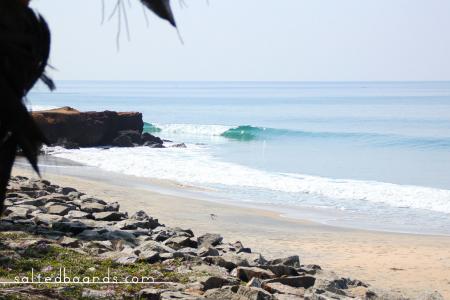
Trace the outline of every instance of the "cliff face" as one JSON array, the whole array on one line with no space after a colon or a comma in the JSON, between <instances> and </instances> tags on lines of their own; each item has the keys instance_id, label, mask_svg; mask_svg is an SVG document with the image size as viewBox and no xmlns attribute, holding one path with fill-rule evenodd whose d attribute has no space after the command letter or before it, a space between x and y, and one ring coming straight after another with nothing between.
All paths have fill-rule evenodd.
<instances>
[{"instance_id":1,"label":"cliff face","mask_svg":"<svg viewBox=\"0 0 450 300\"><path fill-rule=\"evenodd\" d=\"M108 145L113 144L114 139L120 136L120 132L127 131L133 131L142 134L143 128L143 123L142 114L137 112L116 112L112 111L96 112L81 112L69 107L43 111L32 112L33 117L43 131L50 143L57 144L63 141L73 143L81 147L88 147Z\"/></svg>"}]
</instances>

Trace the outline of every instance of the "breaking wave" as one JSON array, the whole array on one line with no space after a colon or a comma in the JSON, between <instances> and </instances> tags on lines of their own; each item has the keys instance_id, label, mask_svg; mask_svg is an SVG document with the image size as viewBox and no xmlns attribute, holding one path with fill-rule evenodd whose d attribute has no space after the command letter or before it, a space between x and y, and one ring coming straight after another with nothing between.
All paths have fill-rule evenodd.
<instances>
[{"instance_id":1,"label":"breaking wave","mask_svg":"<svg viewBox=\"0 0 450 300\"><path fill-rule=\"evenodd\" d=\"M333 132L303 131L253 126L249 125L232 126L218 125L180 124L155 124L145 123L144 127L144 131L152 133L159 133L210 136L220 136L228 139L240 141L267 140L285 137L293 139L321 139L346 140L387 147L405 147L430 149L446 149L450 148L450 138L446 137L433 138L429 137L419 137L387 134L350 132Z\"/></svg>"}]
</instances>

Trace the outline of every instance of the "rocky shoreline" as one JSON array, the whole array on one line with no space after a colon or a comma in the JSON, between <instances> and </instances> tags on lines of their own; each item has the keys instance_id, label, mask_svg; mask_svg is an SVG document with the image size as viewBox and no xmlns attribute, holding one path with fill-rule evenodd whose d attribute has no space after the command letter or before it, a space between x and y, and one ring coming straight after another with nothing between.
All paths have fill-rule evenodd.
<instances>
[{"instance_id":1,"label":"rocky shoreline","mask_svg":"<svg viewBox=\"0 0 450 300\"><path fill-rule=\"evenodd\" d=\"M10 183L4 215L0 223L0 275L1 279L28 278L31 268L49 276L55 275L61 267L72 269L74 274L91 278L95 275L100 278L112 269L119 278L130 276L149 276L159 283L91 285L13 285L0 287L1 299L158 299L365 299L408 299L400 295L380 290L360 281L340 277L315 265L302 265L299 256L292 256L270 260L238 242L228 243L218 234L207 234L196 237L190 229L173 228L160 224L154 216L149 216L148 212L140 211L130 216L121 210L118 204L94 198L72 188L56 186L45 180L33 180L23 177L14 177ZM418 299L444 299L436 293Z\"/></svg>"}]
</instances>

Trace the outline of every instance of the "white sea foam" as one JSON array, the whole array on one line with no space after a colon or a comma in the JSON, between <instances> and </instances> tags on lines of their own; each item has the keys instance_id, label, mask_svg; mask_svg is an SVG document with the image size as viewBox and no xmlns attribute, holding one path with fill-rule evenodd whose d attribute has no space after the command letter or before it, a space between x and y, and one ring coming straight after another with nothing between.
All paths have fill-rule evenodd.
<instances>
[{"instance_id":1,"label":"white sea foam","mask_svg":"<svg viewBox=\"0 0 450 300\"><path fill-rule=\"evenodd\" d=\"M450 190L367 181L355 180L342 180L306 175L269 172L219 160L211 154L206 146L188 145L187 149L179 148L155 149L146 147L101 149L93 148L87 148L79 150L68 150L59 148L51 150L53 155L110 171L137 176L173 180L184 183L228 186L235 188L243 187L253 189L269 190L278 192L299 193L299 199L311 196L331 199L336 203L349 201L366 201L372 203L382 203L396 207L404 207L429 210L439 212L450 213Z\"/></svg>"},{"instance_id":2,"label":"white sea foam","mask_svg":"<svg viewBox=\"0 0 450 300\"><path fill-rule=\"evenodd\" d=\"M170 134L176 134L195 135L214 136L218 136L222 134L233 127L232 126L218 125L212 125L190 124L152 124L157 128L161 129L162 132Z\"/></svg>"}]
</instances>

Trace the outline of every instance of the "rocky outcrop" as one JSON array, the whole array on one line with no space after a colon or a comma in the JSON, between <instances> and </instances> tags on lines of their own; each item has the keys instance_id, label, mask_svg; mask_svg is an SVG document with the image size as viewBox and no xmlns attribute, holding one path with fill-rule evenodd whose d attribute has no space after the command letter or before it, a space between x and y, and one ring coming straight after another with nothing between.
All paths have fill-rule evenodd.
<instances>
[{"instance_id":1,"label":"rocky outcrop","mask_svg":"<svg viewBox=\"0 0 450 300\"><path fill-rule=\"evenodd\" d=\"M205 234L198 237L189 229L167 227L143 211L139 211L130 216L120 210L118 203L111 203L88 196L72 188L56 186L45 180L30 180L24 177L15 177L11 181L7 195L4 217L0 221L0 268L5 276L23 276L29 273L30 265L45 274L54 274L56 266L70 268L75 275L77 271L87 276L102 276L110 271L121 279L139 276L150 276L154 281L129 286L111 285L64 287L58 284L51 288L44 286L17 286L13 285L0 287L0 299L184 299L251 300L258 299L276 300L287 299L399 299L410 299L398 294L375 289L366 283L338 276L315 265L303 265L297 255L269 260L245 247L240 242L226 243L219 234ZM443 299L437 292L417 299L439 300Z\"/></svg>"},{"instance_id":2,"label":"rocky outcrop","mask_svg":"<svg viewBox=\"0 0 450 300\"><path fill-rule=\"evenodd\" d=\"M51 144L63 146L67 148L103 146L114 145L112 146L131 147L137 145L144 145L156 147L161 147L163 143L162 140L147 133L142 134L144 124L141 113L135 112L116 112L112 111L96 112L81 112L69 107L43 111L36 111L31 114Z\"/></svg>"}]
</instances>

